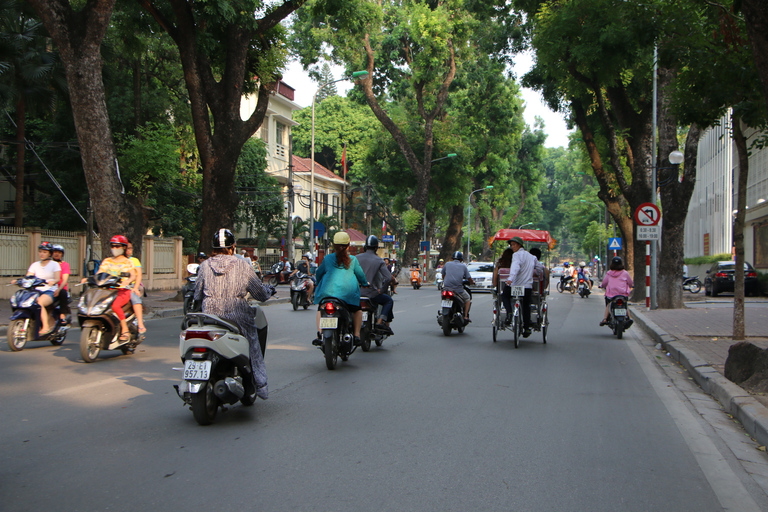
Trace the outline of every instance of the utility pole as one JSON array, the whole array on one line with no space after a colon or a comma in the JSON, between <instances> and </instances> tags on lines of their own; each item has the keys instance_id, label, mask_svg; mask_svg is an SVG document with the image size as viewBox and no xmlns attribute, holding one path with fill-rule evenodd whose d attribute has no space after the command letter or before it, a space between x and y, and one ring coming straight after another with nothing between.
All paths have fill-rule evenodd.
<instances>
[{"instance_id":1,"label":"utility pole","mask_svg":"<svg viewBox=\"0 0 768 512\"><path fill-rule=\"evenodd\" d=\"M293 237L293 223L292 219L294 210L294 196L293 179L292 146L292 133L289 136L289 154L288 177L288 196L289 206L288 211L286 243L288 244L288 260L291 262L295 261Z\"/></svg>"}]
</instances>

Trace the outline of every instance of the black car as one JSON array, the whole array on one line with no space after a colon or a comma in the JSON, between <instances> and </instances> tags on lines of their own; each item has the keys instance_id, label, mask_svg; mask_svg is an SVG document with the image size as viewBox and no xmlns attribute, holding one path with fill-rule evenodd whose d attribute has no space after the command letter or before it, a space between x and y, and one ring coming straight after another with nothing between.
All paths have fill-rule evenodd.
<instances>
[{"instance_id":1,"label":"black car","mask_svg":"<svg viewBox=\"0 0 768 512\"><path fill-rule=\"evenodd\" d=\"M719 261L710 268L704 281L705 295L710 296L716 296L720 293L725 292L734 292L735 261ZM745 262L744 273L745 271L745 295L759 295L759 286L757 277L757 273L750 263Z\"/></svg>"}]
</instances>

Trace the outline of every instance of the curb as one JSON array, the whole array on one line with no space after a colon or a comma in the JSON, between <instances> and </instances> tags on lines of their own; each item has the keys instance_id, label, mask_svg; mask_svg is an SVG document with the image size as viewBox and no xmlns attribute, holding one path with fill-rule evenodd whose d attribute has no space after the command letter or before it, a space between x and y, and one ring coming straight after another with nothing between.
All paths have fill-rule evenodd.
<instances>
[{"instance_id":1,"label":"curb","mask_svg":"<svg viewBox=\"0 0 768 512\"><path fill-rule=\"evenodd\" d=\"M755 399L745 390L727 379L691 349L680 345L675 337L668 334L637 310L633 309L632 313L639 326L655 341L662 344L670 358L682 365L705 392L719 401L723 407L725 411L737 418L749 434L756 439L758 443L764 446L768 445L768 409Z\"/></svg>"}]
</instances>

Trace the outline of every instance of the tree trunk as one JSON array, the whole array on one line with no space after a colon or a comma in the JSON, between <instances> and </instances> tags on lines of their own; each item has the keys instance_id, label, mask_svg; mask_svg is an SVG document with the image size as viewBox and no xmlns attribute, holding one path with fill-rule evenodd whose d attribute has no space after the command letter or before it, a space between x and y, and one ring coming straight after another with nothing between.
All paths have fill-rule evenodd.
<instances>
[{"instance_id":1,"label":"tree trunk","mask_svg":"<svg viewBox=\"0 0 768 512\"><path fill-rule=\"evenodd\" d=\"M74 11L67 0L29 0L59 50L66 74L71 106L80 149L83 168L94 213L101 235L102 253L109 254L109 239L115 234L125 234L133 241L136 253L140 254L143 234L142 216L134 202L127 199L117 173L116 154L107 109L102 74L101 43L109 23L115 0L90 0L82 9Z\"/></svg>"},{"instance_id":2,"label":"tree trunk","mask_svg":"<svg viewBox=\"0 0 768 512\"><path fill-rule=\"evenodd\" d=\"M456 251L461 250L462 228L464 221L463 213L465 209L460 205L455 205L451 207L448 226L439 256L447 262L452 258L452 254Z\"/></svg>"},{"instance_id":3,"label":"tree trunk","mask_svg":"<svg viewBox=\"0 0 768 512\"><path fill-rule=\"evenodd\" d=\"M747 30L752 47L756 67L763 86L763 92L766 104L768 104L768 3L764 0L742 0L741 4L745 19Z\"/></svg>"},{"instance_id":4,"label":"tree trunk","mask_svg":"<svg viewBox=\"0 0 768 512\"><path fill-rule=\"evenodd\" d=\"M16 138L17 142L16 151L16 158L15 199L15 209L14 227L23 227L24 199L25 165L25 118L26 112L24 94L20 94L16 106Z\"/></svg>"},{"instance_id":5,"label":"tree trunk","mask_svg":"<svg viewBox=\"0 0 768 512\"><path fill-rule=\"evenodd\" d=\"M744 267L745 263L744 244L744 230L746 211L746 205L747 185L749 169L749 159L747 147L747 141L743 131L740 118L732 113L732 130L734 142L736 146L739 165L738 168L737 211L733 229L733 237L735 253L734 296L733 331L733 341L745 339L744 303L745 289Z\"/></svg>"}]
</instances>

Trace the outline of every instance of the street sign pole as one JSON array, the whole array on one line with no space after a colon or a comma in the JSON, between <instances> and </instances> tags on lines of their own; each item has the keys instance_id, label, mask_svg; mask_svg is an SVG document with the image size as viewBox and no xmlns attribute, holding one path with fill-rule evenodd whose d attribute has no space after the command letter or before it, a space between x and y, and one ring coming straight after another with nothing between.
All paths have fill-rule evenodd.
<instances>
[{"instance_id":1,"label":"street sign pole","mask_svg":"<svg viewBox=\"0 0 768 512\"><path fill-rule=\"evenodd\" d=\"M657 309L656 292L657 281L656 278L655 250L657 242L660 237L660 228L659 223L661 219L660 209L656 206L655 201L652 203L644 203L637 207L634 214L634 218L636 222L636 240L646 240L646 307L649 309Z\"/></svg>"}]
</instances>

